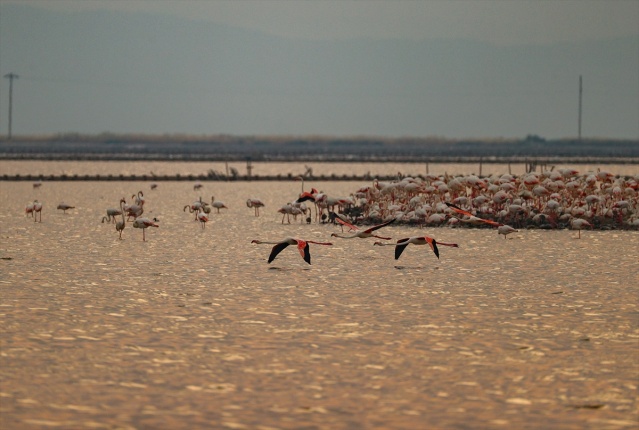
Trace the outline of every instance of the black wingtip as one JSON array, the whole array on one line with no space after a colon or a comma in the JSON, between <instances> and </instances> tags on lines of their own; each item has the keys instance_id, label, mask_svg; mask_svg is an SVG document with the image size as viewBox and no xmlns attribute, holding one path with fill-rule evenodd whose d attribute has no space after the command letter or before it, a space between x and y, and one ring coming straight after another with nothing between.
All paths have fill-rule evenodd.
<instances>
[{"instance_id":1,"label":"black wingtip","mask_svg":"<svg viewBox=\"0 0 639 430\"><path fill-rule=\"evenodd\" d=\"M311 264L310 247L308 243L307 243L304 249L304 258L303 256L304 261L308 263L309 265Z\"/></svg>"},{"instance_id":2,"label":"black wingtip","mask_svg":"<svg viewBox=\"0 0 639 430\"><path fill-rule=\"evenodd\" d=\"M432 243L433 247L433 251L437 258L439 259L439 253L436 240L433 239Z\"/></svg>"}]
</instances>

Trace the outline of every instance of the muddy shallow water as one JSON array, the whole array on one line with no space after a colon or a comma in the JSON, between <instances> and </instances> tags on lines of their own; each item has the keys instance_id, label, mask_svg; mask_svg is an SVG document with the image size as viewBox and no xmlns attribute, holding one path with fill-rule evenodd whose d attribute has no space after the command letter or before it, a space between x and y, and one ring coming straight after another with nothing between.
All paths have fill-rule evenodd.
<instances>
[{"instance_id":1,"label":"muddy shallow water","mask_svg":"<svg viewBox=\"0 0 639 430\"><path fill-rule=\"evenodd\" d=\"M396 239L421 234L461 245L457 248L441 247L439 261L428 248L410 245L396 262L391 247L375 247L372 239L329 238L341 228L331 225L282 224L277 209L300 192L300 182L208 183L197 193L189 183L160 183L155 191L140 183L47 182L37 190L29 183L0 183L0 429L78 428L137 429L359 429L475 429L480 428L633 429L639 426L637 396L639 381L639 231L582 231L580 240L575 231L520 231L504 239L491 229L387 227L379 231ZM160 227L143 233L128 222L120 241L113 225L99 222L107 209L144 186L147 216L160 218ZM295 249L285 249L271 265L266 262L271 246L251 244L251 239L278 240L288 236L335 243L331 246L311 245L312 265L305 264ZM230 208L214 214L204 231L182 207L199 198L209 199L212 194ZM349 195L359 183L306 183L333 195ZM35 199L44 203L42 224L24 216L24 206ZM267 204L259 218L244 204L248 197L259 197ZM54 209L62 201L77 206L65 214Z\"/></svg>"}]
</instances>

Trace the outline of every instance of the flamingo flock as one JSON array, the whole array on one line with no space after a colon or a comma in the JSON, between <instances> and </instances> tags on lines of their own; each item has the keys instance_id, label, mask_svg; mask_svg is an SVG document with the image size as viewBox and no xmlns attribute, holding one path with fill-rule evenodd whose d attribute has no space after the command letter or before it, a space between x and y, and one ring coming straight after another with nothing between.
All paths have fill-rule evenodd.
<instances>
[{"instance_id":1,"label":"flamingo flock","mask_svg":"<svg viewBox=\"0 0 639 430\"><path fill-rule=\"evenodd\" d=\"M454 243L445 243L425 235L417 235L393 241L392 237L380 235L378 231L395 223L418 227L491 228L504 238L525 228L553 229L570 228L577 231L579 240L583 229L614 229L639 228L639 175L622 177L600 170L583 174L571 169L559 169L538 173L534 172L519 176L507 174L482 177L475 176L429 175L422 177L405 177L385 182L375 179L368 185L359 187L349 195L335 197L314 188L305 192L303 180L301 193L276 210L282 215L281 224L301 218L300 222L334 223L341 228L341 233L331 233L330 237L339 239L368 238L381 239L372 244L379 246L394 246L396 261L409 245L428 245L439 260L441 246L460 247ZM146 242L146 228L159 228L158 219L143 217L146 201L143 191L131 195L131 204L122 197L117 208L108 208L102 222L114 223L120 240L128 221L143 232L142 240ZM333 243L288 237L279 241L263 241L255 239L252 244L274 244L268 259L269 264L289 245L295 245L306 263L311 264L309 244L329 246ZM188 209L203 231L210 220L212 210L230 209L212 195L209 203L201 198L183 207L185 213ZM36 200L25 206L25 214L33 216L34 222L42 222L42 203ZM257 218L265 204L260 198L251 197L245 201ZM65 212L76 207L61 202L56 208ZM196 183L193 190L200 190L204 185Z\"/></svg>"}]
</instances>

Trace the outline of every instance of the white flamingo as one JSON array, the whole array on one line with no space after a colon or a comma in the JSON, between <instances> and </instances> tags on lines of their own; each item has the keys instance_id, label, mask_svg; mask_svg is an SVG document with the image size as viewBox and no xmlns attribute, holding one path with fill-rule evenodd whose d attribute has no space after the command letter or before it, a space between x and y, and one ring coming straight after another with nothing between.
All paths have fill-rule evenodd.
<instances>
[{"instance_id":1,"label":"white flamingo","mask_svg":"<svg viewBox=\"0 0 639 430\"><path fill-rule=\"evenodd\" d=\"M120 209L121 207L120 213L122 216L122 220L117 222L115 228L117 229L115 230L119 232L119 238L121 241L122 237L122 233L126 225L126 221L124 213L124 206L126 202L124 198L123 197L120 201Z\"/></svg>"}]
</instances>

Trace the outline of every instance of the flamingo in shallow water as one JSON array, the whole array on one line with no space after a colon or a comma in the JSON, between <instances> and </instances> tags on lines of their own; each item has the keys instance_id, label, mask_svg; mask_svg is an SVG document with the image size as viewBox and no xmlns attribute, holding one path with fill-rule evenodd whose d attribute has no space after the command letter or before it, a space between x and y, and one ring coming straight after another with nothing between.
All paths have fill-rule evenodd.
<instances>
[{"instance_id":1,"label":"flamingo in shallow water","mask_svg":"<svg viewBox=\"0 0 639 430\"><path fill-rule=\"evenodd\" d=\"M140 217L141 218L136 218L133 223L133 227L136 228L141 228L143 232L143 241L145 241L145 232L146 228L151 227L158 227L160 226L154 223L158 221L155 217L152 221L148 218L144 218Z\"/></svg>"},{"instance_id":2,"label":"flamingo in shallow water","mask_svg":"<svg viewBox=\"0 0 639 430\"><path fill-rule=\"evenodd\" d=\"M385 240L390 240L390 237L384 237L373 234L373 232L392 223L397 220L394 218L381 224L371 227L365 230L361 230L357 227L351 224L343 219L336 213L335 221L342 225L347 227L356 232L352 235L348 236L342 236L337 233L332 233L330 237L337 237L346 239L355 238L366 238L373 237Z\"/></svg>"},{"instance_id":3,"label":"flamingo in shallow water","mask_svg":"<svg viewBox=\"0 0 639 430\"><path fill-rule=\"evenodd\" d=\"M311 259L309 245L310 243L321 245L333 245L332 243L326 242L307 241L300 239L288 237L281 241L275 242L271 242L256 240L252 240L251 243L262 244L274 244L271 252L269 256L268 263L272 262L280 252L290 245L296 245L299 252L306 263L311 264Z\"/></svg>"},{"instance_id":4,"label":"flamingo in shallow water","mask_svg":"<svg viewBox=\"0 0 639 430\"><path fill-rule=\"evenodd\" d=\"M506 225L502 225L498 227L498 235L503 233L505 240L507 235L514 232L518 232L519 231L510 226Z\"/></svg>"},{"instance_id":5,"label":"flamingo in shallow water","mask_svg":"<svg viewBox=\"0 0 639 430\"><path fill-rule=\"evenodd\" d=\"M197 215L197 218L200 223L202 229L206 228L206 224L209 220L206 212L204 207L201 207Z\"/></svg>"},{"instance_id":6,"label":"flamingo in shallow water","mask_svg":"<svg viewBox=\"0 0 639 430\"><path fill-rule=\"evenodd\" d=\"M395 245L395 260L399 259L404 250L409 244L420 245L424 245L428 244L439 260L439 251L437 245L440 245L454 247L459 247L458 244L438 242L433 238L426 236L413 236L413 237L401 239L394 243L389 243L375 242L374 245L385 246Z\"/></svg>"},{"instance_id":7,"label":"flamingo in shallow water","mask_svg":"<svg viewBox=\"0 0 639 430\"><path fill-rule=\"evenodd\" d=\"M260 199L256 198L248 198L246 202L247 207L252 208L250 207L254 208L255 212L255 216L258 217L259 215L259 209L260 207L264 207L265 205Z\"/></svg>"},{"instance_id":8,"label":"flamingo in shallow water","mask_svg":"<svg viewBox=\"0 0 639 430\"><path fill-rule=\"evenodd\" d=\"M64 213L66 213L66 210L72 209L76 207L69 205L65 203L60 203L57 207L58 210L63 210Z\"/></svg>"},{"instance_id":9,"label":"flamingo in shallow water","mask_svg":"<svg viewBox=\"0 0 639 430\"><path fill-rule=\"evenodd\" d=\"M122 216L122 221L118 221L115 227L117 232L118 230L119 234L119 238L121 241L122 237L122 233L126 225L126 221L124 213L125 212L124 207L125 203L126 205L126 201L123 197L120 201L120 213Z\"/></svg>"},{"instance_id":10,"label":"flamingo in shallow water","mask_svg":"<svg viewBox=\"0 0 639 430\"><path fill-rule=\"evenodd\" d=\"M34 200L33 205L34 221L35 223L38 217L38 213L40 215L39 222L42 222L42 203L38 202L38 200Z\"/></svg>"},{"instance_id":11,"label":"flamingo in shallow water","mask_svg":"<svg viewBox=\"0 0 639 430\"><path fill-rule=\"evenodd\" d=\"M592 228L594 226L584 219L578 218L572 218L570 222L572 229L577 229L578 231L578 238L580 238L580 230L586 227Z\"/></svg>"}]
</instances>

